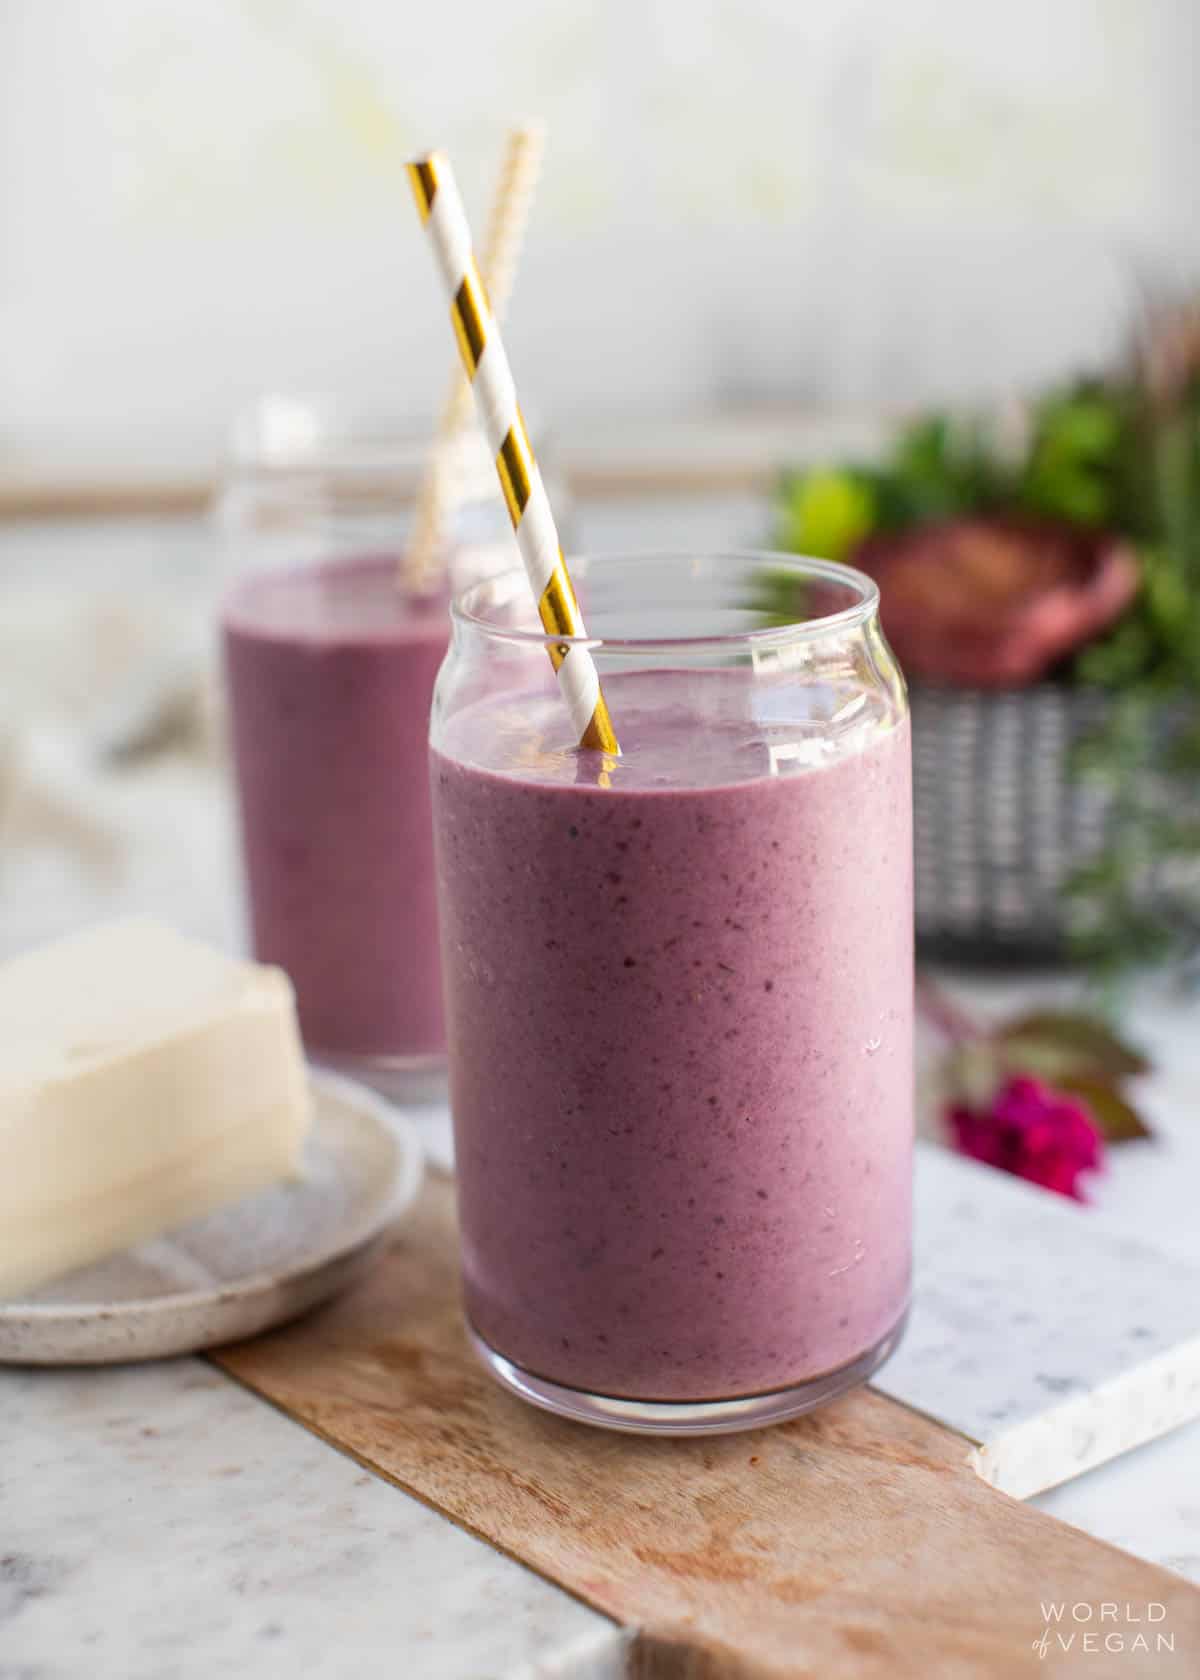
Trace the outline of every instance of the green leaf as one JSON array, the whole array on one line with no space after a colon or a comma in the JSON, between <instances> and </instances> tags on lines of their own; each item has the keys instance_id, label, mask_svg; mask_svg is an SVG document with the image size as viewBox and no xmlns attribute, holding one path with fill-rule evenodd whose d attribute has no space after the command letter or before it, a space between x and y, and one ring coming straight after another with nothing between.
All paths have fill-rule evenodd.
<instances>
[{"instance_id":1,"label":"green leaf","mask_svg":"<svg viewBox=\"0 0 1200 1680\"><path fill-rule=\"evenodd\" d=\"M974 1039L949 1051L942 1061L940 1084L948 1103L961 1103L970 1110L988 1109L1002 1082L1001 1058L987 1039Z\"/></svg>"},{"instance_id":2,"label":"green leaf","mask_svg":"<svg viewBox=\"0 0 1200 1680\"><path fill-rule=\"evenodd\" d=\"M1099 385L1087 385L1064 394L1052 394L1041 401L1036 414L1036 447L1040 447L1060 459L1106 460L1111 455L1121 440L1121 420L1113 394Z\"/></svg>"},{"instance_id":3,"label":"green leaf","mask_svg":"<svg viewBox=\"0 0 1200 1680\"><path fill-rule=\"evenodd\" d=\"M801 554L836 560L844 560L874 527L876 512L871 485L850 470L817 469L791 482L782 513L781 540L788 549Z\"/></svg>"},{"instance_id":4,"label":"green leaf","mask_svg":"<svg viewBox=\"0 0 1200 1680\"><path fill-rule=\"evenodd\" d=\"M1059 1088L1083 1099L1097 1127L1107 1142L1118 1143L1152 1136L1150 1129L1138 1113L1116 1087L1102 1080L1078 1077L1059 1080Z\"/></svg>"},{"instance_id":5,"label":"green leaf","mask_svg":"<svg viewBox=\"0 0 1200 1680\"><path fill-rule=\"evenodd\" d=\"M1139 678L1152 662L1155 652L1152 628L1140 617L1130 617L1120 622L1107 637L1083 649L1077 657L1074 668L1085 684L1119 690Z\"/></svg>"},{"instance_id":6,"label":"green leaf","mask_svg":"<svg viewBox=\"0 0 1200 1680\"><path fill-rule=\"evenodd\" d=\"M1036 406L1031 451L1017 495L1023 507L1041 515L1088 527L1103 525L1111 519L1114 497L1114 474L1123 440L1124 427L1117 396L1097 384L1049 394Z\"/></svg>"},{"instance_id":7,"label":"green leaf","mask_svg":"<svg viewBox=\"0 0 1200 1680\"><path fill-rule=\"evenodd\" d=\"M1003 1048L1006 1065L1015 1070L1042 1076L1057 1084L1071 1076L1115 1079L1148 1072L1150 1064L1143 1054L1120 1038L1108 1025L1090 1015L1046 1010L1034 1012L1006 1025L995 1036Z\"/></svg>"}]
</instances>

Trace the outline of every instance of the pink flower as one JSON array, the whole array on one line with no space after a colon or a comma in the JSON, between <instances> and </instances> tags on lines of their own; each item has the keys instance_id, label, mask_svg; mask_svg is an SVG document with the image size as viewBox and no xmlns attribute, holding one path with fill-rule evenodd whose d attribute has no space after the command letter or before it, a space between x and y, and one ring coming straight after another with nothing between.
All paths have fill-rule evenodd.
<instances>
[{"instance_id":1,"label":"pink flower","mask_svg":"<svg viewBox=\"0 0 1200 1680\"><path fill-rule=\"evenodd\" d=\"M988 1109L979 1112L957 1104L947 1114L958 1150L966 1155L1081 1201L1086 1199L1077 1182L1083 1172L1103 1169L1104 1141L1084 1101L1028 1077L1014 1077L999 1090Z\"/></svg>"}]
</instances>

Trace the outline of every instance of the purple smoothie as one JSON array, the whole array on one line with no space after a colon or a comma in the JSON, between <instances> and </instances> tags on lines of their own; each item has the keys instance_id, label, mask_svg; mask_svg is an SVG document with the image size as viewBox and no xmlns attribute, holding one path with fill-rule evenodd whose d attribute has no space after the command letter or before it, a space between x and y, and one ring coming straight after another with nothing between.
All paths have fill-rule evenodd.
<instances>
[{"instance_id":1,"label":"purple smoothie","mask_svg":"<svg viewBox=\"0 0 1200 1680\"><path fill-rule=\"evenodd\" d=\"M303 1035L310 1050L337 1057L427 1058L444 1051L428 771L428 722L434 682L449 639L445 600L410 602L396 584L396 556L378 554L247 579L227 600L222 623L233 743L255 955L285 968L295 985Z\"/></svg>"},{"instance_id":2,"label":"purple smoothie","mask_svg":"<svg viewBox=\"0 0 1200 1680\"><path fill-rule=\"evenodd\" d=\"M616 764L565 746L562 703L551 693L467 707L441 728L432 763L466 1303L471 1321L490 1346L535 1375L597 1394L672 1401L726 1398L788 1387L851 1363L895 1327L908 1304L911 1230L912 976L910 761L908 723L869 698L850 737L830 755L787 711L805 704L802 688L764 702L748 672L627 673L604 680L624 752Z\"/></svg>"}]
</instances>

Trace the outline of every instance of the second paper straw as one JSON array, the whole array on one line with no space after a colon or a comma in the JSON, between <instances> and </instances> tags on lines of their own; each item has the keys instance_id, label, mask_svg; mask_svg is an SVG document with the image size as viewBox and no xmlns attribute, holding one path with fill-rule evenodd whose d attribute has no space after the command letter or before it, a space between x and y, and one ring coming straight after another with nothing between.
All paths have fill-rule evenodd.
<instances>
[{"instance_id":1,"label":"second paper straw","mask_svg":"<svg viewBox=\"0 0 1200 1680\"><path fill-rule=\"evenodd\" d=\"M503 316L514 279L518 256L538 174L544 142L544 130L539 124L525 124L510 131L486 231L482 257L482 273L490 305L497 320ZM411 535L403 567L404 582L413 594L425 593L433 587L442 564L441 549L455 497L450 481L449 458L454 444L468 418L472 404L470 381L458 367L438 424L432 452L419 490Z\"/></svg>"},{"instance_id":2,"label":"second paper straw","mask_svg":"<svg viewBox=\"0 0 1200 1680\"><path fill-rule=\"evenodd\" d=\"M451 303L451 317L466 373L470 379L543 627L550 635L575 639L587 634L567 569L549 503L518 404L508 360L478 272L466 216L448 159L434 152L407 166L418 208L428 230ZM580 744L616 754L619 748L589 649L576 640L549 643L548 650Z\"/></svg>"}]
</instances>

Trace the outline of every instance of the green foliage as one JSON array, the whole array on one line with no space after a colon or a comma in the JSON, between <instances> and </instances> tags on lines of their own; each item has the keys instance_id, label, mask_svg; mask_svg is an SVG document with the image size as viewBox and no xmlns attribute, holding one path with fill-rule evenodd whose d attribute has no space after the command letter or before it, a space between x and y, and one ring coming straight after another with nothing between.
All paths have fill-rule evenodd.
<instances>
[{"instance_id":1,"label":"green foliage","mask_svg":"<svg viewBox=\"0 0 1200 1680\"><path fill-rule=\"evenodd\" d=\"M1112 521L1118 497L1116 468L1122 450L1127 444L1127 424L1119 403L1099 386L1085 384L1063 393L1050 394L1036 407L1028 454L1014 480L1015 505L1035 515L1093 529L1107 527Z\"/></svg>"},{"instance_id":2,"label":"green foliage","mask_svg":"<svg viewBox=\"0 0 1200 1680\"><path fill-rule=\"evenodd\" d=\"M1143 583L1130 609L1111 633L1075 656L1072 679L1109 691L1109 717L1080 751L1077 773L1103 781L1112 801L1111 833L1101 854L1076 873L1070 889L1079 921L1078 952L1110 984L1132 967L1175 958L1194 961L1200 950L1200 378L1194 378L1165 413L1134 392L1127 397L1129 439L1111 476L1114 489L1113 524L1139 542Z\"/></svg>"},{"instance_id":3,"label":"green foliage","mask_svg":"<svg viewBox=\"0 0 1200 1680\"><path fill-rule=\"evenodd\" d=\"M1058 1010L1037 1010L1007 1023L994 1034L1016 1068L1060 1084L1067 1078L1110 1079L1114 1080L1149 1072L1149 1062L1142 1052L1119 1036L1107 1023L1090 1015Z\"/></svg>"},{"instance_id":4,"label":"green foliage","mask_svg":"<svg viewBox=\"0 0 1200 1680\"><path fill-rule=\"evenodd\" d=\"M1123 693L1135 685L1161 692L1195 691L1200 684L1200 376L1170 413L1163 415L1128 402L1126 441L1111 473L1112 494L1111 525L1137 542L1142 564L1142 586L1132 606L1113 632L1077 655L1073 675L1080 681Z\"/></svg>"},{"instance_id":5,"label":"green foliage","mask_svg":"<svg viewBox=\"0 0 1200 1680\"><path fill-rule=\"evenodd\" d=\"M1150 1129L1126 1095L1112 1083L1082 1075L1068 1075L1059 1080L1059 1087L1083 1100L1100 1132L1108 1143L1118 1143L1151 1137Z\"/></svg>"},{"instance_id":6,"label":"green foliage","mask_svg":"<svg viewBox=\"0 0 1200 1680\"><path fill-rule=\"evenodd\" d=\"M1151 1135L1125 1089L1128 1079L1150 1072L1149 1060L1097 1016L1058 1010L1038 1010L986 1032L959 1033L941 1065L937 1082L945 1100L975 1109L989 1108L999 1090L1013 1077L1030 1076L1058 1090L1082 1097L1097 1127L1108 1142L1117 1143ZM918 1006L929 1010L929 981L918 984Z\"/></svg>"},{"instance_id":7,"label":"green foliage","mask_svg":"<svg viewBox=\"0 0 1200 1680\"><path fill-rule=\"evenodd\" d=\"M1077 872L1069 890L1078 926L1078 951L1106 980L1128 967L1173 956L1200 957L1200 344L1167 389L1136 370L1106 380L1086 379L1045 393L1027 408L1019 436L997 422L934 413L903 429L881 466L850 465L788 476L777 499L779 545L830 558L854 558L854 547L869 535L962 516L1020 515L1123 535L1133 546L1143 569L1138 594L1120 622L1070 660L1058 676L1067 683L1107 692L1107 717L1078 753L1075 774L1103 780L1112 803L1112 824L1103 851ZM775 615L786 620L785 583L778 578L769 587Z\"/></svg>"},{"instance_id":8,"label":"green foliage","mask_svg":"<svg viewBox=\"0 0 1200 1680\"><path fill-rule=\"evenodd\" d=\"M1000 506L1010 491L1006 475L989 443L990 428L982 421L935 415L917 421L901 431L886 462L880 467L861 465L821 467L785 476L777 500L776 545L817 558L852 559L855 545L875 531L891 531Z\"/></svg>"},{"instance_id":9,"label":"green foliage","mask_svg":"<svg viewBox=\"0 0 1200 1680\"><path fill-rule=\"evenodd\" d=\"M1006 492L1005 474L990 440L990 428L981 420L933 416L913 424L902 433L895 446L891 470L882 474L876 492L893 528L930 522L997 506Z\"/></svg>"},{"instance_id":10,"label":"green foliage","mask_svg":"<svg viewBox=\"0 0 1200 1680\"><path fill-rule=\"evenodd\" d=\"M797 480L780 513L781 522L780 543L789 550L800 554L838 560L845 560L876 523L876 508L872 484L863 475L831 469L811 471Z\"/></svg>"}]
</instances>

